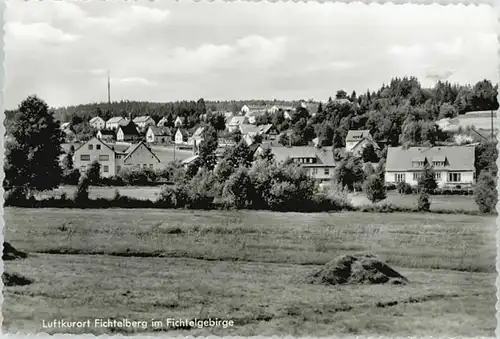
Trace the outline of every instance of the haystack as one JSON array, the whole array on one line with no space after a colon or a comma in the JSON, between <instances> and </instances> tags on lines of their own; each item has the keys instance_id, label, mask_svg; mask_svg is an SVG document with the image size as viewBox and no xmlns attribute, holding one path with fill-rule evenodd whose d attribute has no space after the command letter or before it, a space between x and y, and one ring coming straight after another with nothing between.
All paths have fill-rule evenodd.
<instances>
[{"instance_id":1,"label":"haystack","mask_svg":"<svg viewBox=\"0 0 500 339\"><path fill-rule=\"evenodd\" d=\"M33 281L29 279L15 273L12 274L4 272L2 275L2 280L4 285L7 286L21 286L31 284Z\"/></svg>"},{"instance_id":2,"label":"haystack","mask_svg":"<svg viewBox=\"0 0 500 339\"><path fill-rule=\"evenodd\" d=\"M346 255L338 257L324 265L324 267L309 276L307 282L313 284L325 284L329 285L348 284L383 284L387 283L394 284L404 284L408 283L407 278L394 270L375 256L367 254L362 254L358 255Z\"/></svg>"},{"instance_id":3,"label":"haystack","mask_svg":"<svg viewBox=\"0 0 500 339\"><path fill-rule=\"evenodd\" d=\"M27 257L27 254L23 252L17 250L11 245L7 242L3 242L3 251L2 260L6 261L9 260L13 260Z\"/></svg>"}]
</instances>

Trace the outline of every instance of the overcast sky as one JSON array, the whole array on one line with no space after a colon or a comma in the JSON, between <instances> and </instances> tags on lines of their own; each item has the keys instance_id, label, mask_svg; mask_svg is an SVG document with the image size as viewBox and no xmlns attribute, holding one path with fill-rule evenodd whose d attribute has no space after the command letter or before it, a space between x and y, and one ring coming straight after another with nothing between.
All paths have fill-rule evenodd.
<instances>
[{"instance_id":1,"label":"overcast sky","mask_svg":"<svg viewBox=\"0 0 500 339\"><path fill-rule=\"evenodd\" d=\"M310 99L325 100L339 89L361 92L378 88L395 76L416 75L424 86L430 86L439 78L461 83L474 83L485 78L498 82L498 52L496 11L488 6L464 6L316 3L195 2L191 1L171 2L164 0L157 2L65 2L46 1L7 2L5 47L6 59L5 108L15 108L28 94L37 94L51 106L70 105L107 100L107 69L111 71L111 100L125 99L154 101L195 100L202 97L208 100L249 99Z\"/></svg>"}]
</instances>

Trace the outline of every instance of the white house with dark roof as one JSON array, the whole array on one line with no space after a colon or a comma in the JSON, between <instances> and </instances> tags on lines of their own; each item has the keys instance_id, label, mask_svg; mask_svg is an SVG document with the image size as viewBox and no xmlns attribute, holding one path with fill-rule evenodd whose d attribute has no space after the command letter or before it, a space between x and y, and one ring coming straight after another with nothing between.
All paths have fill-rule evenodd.
<instances>
[{"instance_id":1,"label":"white house with dark roof","mask_svg":"<svg viewBox=\"0 0 500 339\"><path fill-rule=\"evenodd\" d=\"M105 120L98 116L91 118L89 122L89 125L98 130L104 129L106 125L106 124Z\"/></svg>"},{"instance_id":2,"label":"white house with dark roof","mask_svg":"<svg viewBox=\"0 0 500 339\"><path fill-rule=\"evenodd\" d=\"M114 131L112 130L111 130L102 129L98 131L96 135L98 139L102 140L106 142L110 142L114 140L116 136Z\"/></svg>"},{"instance_id":3,"label":"white house with dark roof","mask_svg":"<svg viewBox=\"0 0 500 339\"><path fill-rule=\"evenodd\" d=\"M139 116L135 118L134 117L133 121L138 127L144 130L145 129L149 126L156 126L156 124L154 120L149 116Z\"/></svg>"},{"instance_id":4,"label":"white house with dark roof","mask_svg":"<svg viewBox=\"0 0 500 339\"><path fill-rule=\"evenodd\" d=\"M388 147L387 158L385 169L385 179L386 183L395 183L404 182L413 186L417 185L420 177L425 166L430 166L434 172L435 179L439 187L467 187L473 185L475 181L475 148L470 146L438 146L434 147L411 147L406 149L402 147Z\"/></svg>"},{"instance_id":5,"label":"white house with dark roof","mask_svg":"<svg viewBox=\"0 0 500 339\"><path fill-rule=\"evenodd\" d=\"M181 128L178 128L175 134L174 141L176 146L177 145L187 145L189 137L187 131Z\"/></svg>"},{"instance_id":6,"label":"white house with dark roof","mask_svg":"<svg viewBox=\"0 0 500 339\"><path fill-rule=\"evenodd\" d=\"M272 153L274 156L277 163L282 163L288 159L298 164L307 171L308 175L315 179L323 181L333 179L335 164L333 150L331 147L319 148L308 146L296 146L292 147L280 146L271 146L268 144L264 144L256 148L255 155L261 154L265 148L270 148Z\"/></svg>"},{"instance_id":7,"label":"white house with dark roof","mask_svg":"<svg viewBox=\"0 0 500 339\"><path fill-rule=\"evenodd\" d=\"M119 126L116 137L117 141L125 141L130 142L137 141L141 139L141 135L136 124L132 121L131 120L128 124L121 126Z\"/></svg>"},{"instance_id":8,"label":"white house with dark roof","mask_svg":"<svg viewBox=\"0 0 500 339\"><path fill-rule=\"evenodd\" d=\"M106 123L106 129L112 129L116 130L117 129L121 126L127 125L129 121L126 119L120 116L116 117L113 117L107 120Z\"/></svg>"},{"instance_id":9,"label":"white house with dark roof","mask_svg":"<svg viewBox=\"0 0 500 339\"><path fill-rule=\"evenodd\" d=\"M377 151L379 147L374 141L369 130L349 130L347 134L345 142L346 142L346 146L345 151L356 155L361 155L363 150L368 144L372 144Z\"/></svg>"}]
</instances>

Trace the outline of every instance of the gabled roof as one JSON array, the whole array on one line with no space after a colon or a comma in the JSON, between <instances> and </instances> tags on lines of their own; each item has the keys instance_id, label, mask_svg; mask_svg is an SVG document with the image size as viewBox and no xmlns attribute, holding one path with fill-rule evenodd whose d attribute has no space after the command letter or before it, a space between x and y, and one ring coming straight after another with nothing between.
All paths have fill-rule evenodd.
<instances>
[{"instance_id":1,"label":"gabled roof","mask_svg":"<svg viewBox=\"0 0 500 339\"><path fill-rule=\"evenodd\" d=\"M127 154L123 161L126 161L133 153L137 151L138 148L142 145L143 145L145 149L151 153L158 161L159 162L161 162L159 158L152 151L147 145L144 141L140 141L140 142L136 144L132 144L125 152Z\"/></svg>"},{"instance_id":2,"label":"gabled roof","mask_svg":"<svg viewBox=\"0 0 500 339\"><path fill-rule=\"evenodd\" d=\"M92 118L89 120L89 123L92 123L98 120L100 120L104 121L101 117L97 116Z\"/></svg>"},{"instance_id":3,"label":"gabled roof","mask_svg":"<svg viewBox=\"0 0 500 339\"><path fill-rule=\"evenodd\" d=\"M370 131L368 130L349 130L346 137L346 141L349 142L355 142L359 141L364 138L371 138Z\"/></svg>"},{"instance_id":4,"label":"gabled roof","mask_svg":"<svg viewBox=\"0 0 500 339\"><path fill-rule=\"evenodd\" d=\"M193 137L201 137L203 133L204 129L204 127L199 127L199 129L198 127L192 136Z\"/></svg>"},{"instance_id":5,"label":"gabled roof","mask_svg":"<svg viewBox=\"0 0 500 339\"><path fill-rule=\"evenodd\" d=\"M89 140L81 144L79 147L75 148L75 152L87 144L91 142L96 142L96 141L113 151L115 150L112 148L107 144L103 142L103 141L96 137L94 137Z\"/></svg>"},{"instance_id":6,"label":"gabled roof","mask_svg":"<svg viewBox=\"0 0 500 339\"><path fill-rule=\"evenodd\" d=\"M191 163L200 157L198 156L200 155L194 155L192 156L187 158L182 161L182 164L186 165Z\"/></svg>"},{"instance_id":7,"label":"gabled roof","mask_svg":"<svg viewBox=\"0 0 500 339\"><path fill-rule=\"evenodd\" d=\"M294 159L295 158L314 158L318 159L318 162L325 164L334 164L333 153L331 149L327 148L320 149L315 147L307 146L296 146L292 147L280 146L274 146L262 145L262 148L270 148L272 153L274 154L275 158L278 163L284 161L288 158Z\"/></svg>"},{"instance_id":8,"label":"gabled roof","mask_svg":"<svg viewBox=\"0 0 500 339\"><path fill-rule=\"evenodd\" d=\"M135 123L147 122L149 120L154 120L149 116L140 116L133 119L134 124Z\"/></svg>"},{"instance_id":9,"label":"gabled roof","mask_svg":"<svg viewBox=\"0 0 500 339\"><path fill-rule=\"evenodd\" d=\"M465 114L466 116L483 117L491 117L492 111L495 118L497 117L497 110L487 110L485 111L476 111L466 112Z\"/></svg>"},{"instance_id":10,"label":"gabled roof","mask_svg":"<svg viewBox=\"0 0 500 339\"><path fill-rule=\"evenodd\" d=\"M269 132L273 127L273 125L271 124L264 124L266 125L262 125L258 126L260 127L260 132L263 134L265 134Z\"/></svg>"},{"instance_id":11,"label":"gabled roof","mask_svg":"<svg viewBox=\"0 0 500 339\"><path fill-rule=\"evenodd\" d=\"M233 117L232 117L229 123L230 126L235 126L243 124L246 120L247 118L244 116L235 116Z\"/></svg>"},{"instance_id":12,"label":"gabled roof","mask_svg":"<svg viewBox=\"0 0 500 339\"><path fill-rule=\"evenodd\" d=\"M169 128L165 127L163 127L149 126L149 130L151 130L155 136L171 136L171 132Z\"/></svg>"},{"instance_id":13,"label":"gabled roof","mask_svg":"<svg viewBox=\"0 0 500 339\"><path fill-rule=\"evenodd\" d=\"M97 132L100 133L102 134L100 135L115 135L115 132L111 130L101 130Z\"/></svg>"},{"instance_id":14,"label":"gabled roof","mask_svg":"<svg viewBox=\"0 0 500 339\"><path fill-rule=\"evenodd\" d=\"M436 147L411 147L407 149L400 147L389 147L387 155L386 170L389 171L406 171L415 170L412 164L413 159L425 159L432 164L433 159L446 159L446 165L442 168L445 170L454 171L473 171L474 167L475 151L474 147L460 146L438 146ZM442 160L433 160L437 162Z\"/></svg>"},{"instance_id":15,"label":"gabled roof","mask_svg":"<svg viewBox=\"0 0 500 339\"><path fill-rule=\"evenodd\" d=\"M250 134L258 134L261 130L260 126L256 126L251 124L240 124L239 127L240 131L243 135Z\"/></svg>"},{"instance_id":16,"label":"gabled roof","mask_svg":"<svg viewBox=\"0 0 500 339\"><path fill-rule=\"evenodd\" d=\"M70 128L70 122L63 122L65 123L61 123L60 128L61 130Z\"/></svg>"},{"instance_id":17,"label":"gabled roof","mask_svg":"<svg viewBox=\"0 0 500 339\"><path fill-rule=\"evenodd\" d=\"M121 126L118 128L121 129L124 135L139 135L136 124L132 121L130 121L127 125Z\"/></svg>"},{"instance_id":18,"label":"gabled roof","mask_svg":"<svg viewBox=\"0 0 500 339\"><path fill-rule=\"evenodd\" d=\"M106 121L107 124L114 123L118 123L125 119L124 118L119 116L120 117L113 117Z\"/></svg>"},{"instance_id":19,"label":"gabled roof","mask_svg":"<svg viewBox=\"0 0 500 339\"><path fill-rule=\"evenodd\" d=\"M186 130L179 128L178 128L176 132L176 135L179 131L181 133L183 137L188 137L188 132Z\"/></svg>"}]
</instances>

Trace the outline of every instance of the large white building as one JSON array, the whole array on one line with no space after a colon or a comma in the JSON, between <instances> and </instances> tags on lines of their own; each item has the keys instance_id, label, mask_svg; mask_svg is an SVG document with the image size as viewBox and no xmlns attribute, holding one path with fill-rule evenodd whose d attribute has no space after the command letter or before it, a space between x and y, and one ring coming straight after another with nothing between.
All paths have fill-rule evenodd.
<instances>
[{"instance_id":1,"label":"large white building","mask_svg":"<svg viewBox=\"0 0 500 339\"><path fill-rule=\"evenodd\" d=\"M388 148L387 159L385 167L385 179L386 183L395 183L403 182L416 186L425 166L430 166L434 172L434 176L439 187L468 187L474 184L475 180L475 148L472 146L438 146L434 147L412 147L405 149L401 147L392 147Z\"/></svg>"}]
</instances>

